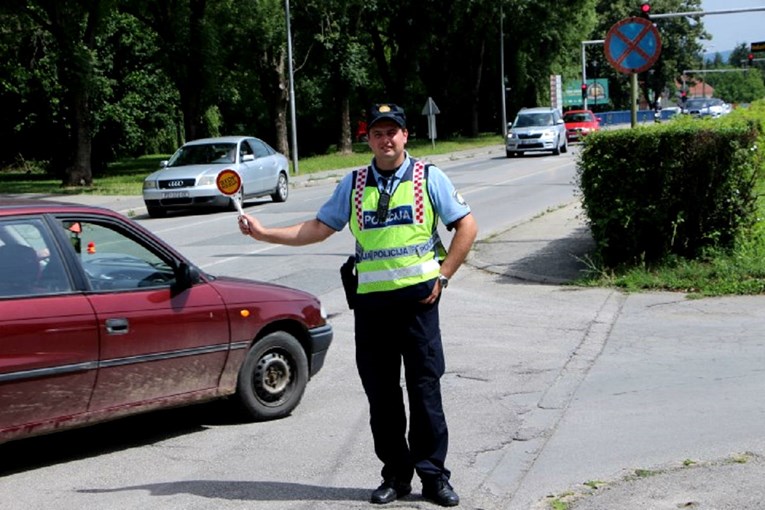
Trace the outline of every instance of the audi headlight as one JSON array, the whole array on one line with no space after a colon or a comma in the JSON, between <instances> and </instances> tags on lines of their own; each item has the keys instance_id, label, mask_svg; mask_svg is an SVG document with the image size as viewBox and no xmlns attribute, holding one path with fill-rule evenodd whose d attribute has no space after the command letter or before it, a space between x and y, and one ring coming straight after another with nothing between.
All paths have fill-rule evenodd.
<instances>
[{"instance_id":1,"label":"audi headlight","mask_svg":"<svg viewBox=\"0 0 765 510\"><path fill-rule=\"evenodd\" d=\"M155 180L144 180L143 185L143 190L149 190L156 189L158 188L157 181Z\"/></svg>"},{"instance_id":2,"label":"audi headlight","mask_svg":"<svg viewBox=\"0 0 765 510\"><path fill-rule=\"evenodd\" d=\"M215 185L216 181L216 176L204 175L199 180L197 184L198 186L202 186Z\"/></svg>"}]
</instances>

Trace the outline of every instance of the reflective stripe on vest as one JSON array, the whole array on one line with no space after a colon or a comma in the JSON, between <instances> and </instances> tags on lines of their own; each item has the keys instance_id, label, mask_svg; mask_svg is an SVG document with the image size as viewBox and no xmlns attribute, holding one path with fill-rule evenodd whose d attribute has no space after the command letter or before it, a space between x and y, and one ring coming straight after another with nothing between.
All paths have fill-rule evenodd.
<instances>
[{"instance_id":1,"label":"reflective stripe on vest","mask_svg":"<svg viewBox=\"0 0 765 510\"><path fill-rule=\"evenodd\" d=\"M425 163L416 160L405 174L391 196L388 216L382 224L378 223L376 213L380 192L374 175L369 168L357 170L351 204L352 210L350 228L357 242L356 261L359 278L358 292L362 294L372 292L393 290L425 282L437 278L439 271L439 259L446 255L437 233L437 217L426 188Z\"/></svg>"}]
</instances>

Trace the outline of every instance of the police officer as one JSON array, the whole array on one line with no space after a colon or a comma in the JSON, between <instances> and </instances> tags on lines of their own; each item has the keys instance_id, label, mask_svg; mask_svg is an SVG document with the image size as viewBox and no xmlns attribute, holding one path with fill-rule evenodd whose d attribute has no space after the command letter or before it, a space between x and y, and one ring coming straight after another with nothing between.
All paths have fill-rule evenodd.
<instances>
[{"instance_id":1,"label":"police officer","mask_svg":"<svg viewBox=\"0 0 765 510\"><path fill-rule=\"evenodd\" d=\"M241 232L261 241L297 246L321 241L348 225L356 240L355 266L358 277L357 295L354 301L356 355L357 368L368 400L375 452L382 463L382 484L372 492L370 502L380 504L389 503L410 493L414 472L421 478L423 497L442 506L457 506L460 499L449 482L450 473L445 464L448 445L448 431L441 398L440 380L445 368L439 321L438 303L451 278L464 261L477 235L477 226L469 207L440 168L410 157L405 148L408 137L404 110L395 104L379 104L372 107L368 116L368 143L374 155L371 166L346 174L314 219L288 227L265 228L254 216L244 214L239 222ZM448 252L442 244L436 229L439 219L454 233ZM408 432L404 398L400 382L402 359L410 412Z\"/></svg>"}]
</instances>

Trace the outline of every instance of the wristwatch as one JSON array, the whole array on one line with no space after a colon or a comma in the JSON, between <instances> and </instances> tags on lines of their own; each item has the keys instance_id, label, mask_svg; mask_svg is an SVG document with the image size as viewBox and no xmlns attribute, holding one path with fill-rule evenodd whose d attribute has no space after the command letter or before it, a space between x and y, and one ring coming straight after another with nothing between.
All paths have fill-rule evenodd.
<instances>
[{"instance_id":1,"label":"wristwatch","mask_svg":"<svg viewBox=\"0 0 765 510\"><path fill-rule=\"evenodd\" d=\"M447 288L449 283L449 279L445 276L443 274L439 274L438 279L441 289L443 289Z\"/></svg>"}]
</instances>

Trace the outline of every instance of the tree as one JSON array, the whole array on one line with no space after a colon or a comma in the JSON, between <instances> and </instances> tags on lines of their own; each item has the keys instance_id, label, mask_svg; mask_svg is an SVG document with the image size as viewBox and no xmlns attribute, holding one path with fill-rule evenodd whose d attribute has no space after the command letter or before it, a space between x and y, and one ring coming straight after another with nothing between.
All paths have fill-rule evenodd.
<instances>
[{"instance_id":1,"label":"tree","mask_svg":"<svg viewBox=\"0 0 765 510\"><path fill-rule=\"evenodd\" d=\"M88 186L92 184L91 152L92 148L92 120L91 101L98 77L96 54L97 39L108 17L113 13L114 3L106 0L38 0L23 2L17 0L6 7L15 8L28 23L50 36L51 48L46 48L46 54L54 64L58 89L56 94L60 100L60 109L58 113L65 127L66 144L61 159L54 161L54 172L62 178L62 184L66 186Z\"/></svg>"},{"instance_id":2,"label":"tree","mask_svg":"<svg viewBox=\"0 0 765 510\"><path fill-rule=\"evenodd\" d=\"M214 105L217 98L215 87L221 73L219 33L209 17L207 0L151 0L133 1L123 0L121 7L146 24L157 35L160 48L161 65L171 79L179 93L180 105L183 115L184 137L187 141L210 135L210 127L206 119L207 110Z\"/></svg>"},{"instance_id":3,"label":"tree","mask_svg":"<svg viewBox=\"0 0 765 510\"><path fill-rule=\"evenodd\" d=\"M323 64L312 69L320 73L328 86L329 98L334 108L338 135L337 144L338 152L346 154L352 152L352 140L350 107L352 92L367 81L367 68L365 61L368 56L363 39L362 13L367 2L362 0L311 0L300 3L300 10L295 13L303 19L299 25L312 34L317 47L313 56Z\"/></svg>"}]
</instances>

